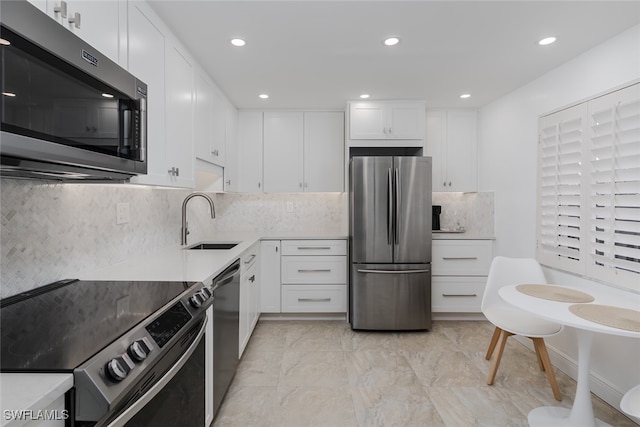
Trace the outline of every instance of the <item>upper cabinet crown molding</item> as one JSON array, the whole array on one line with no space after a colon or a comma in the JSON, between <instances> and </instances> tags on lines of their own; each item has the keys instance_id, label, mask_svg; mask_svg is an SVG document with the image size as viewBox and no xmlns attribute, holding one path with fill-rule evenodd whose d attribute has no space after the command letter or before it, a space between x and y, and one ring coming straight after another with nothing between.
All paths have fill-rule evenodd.
<instances>
[{"instance_id":1,"label":"upper cabinet crown molding","mask_svg":"<svg viewBox=\"0 0 640 427\"><path fill-rule=\"evenodd\" d=\"M350 101L348 105L348 134L350 147L420 147L424 144L425 132L425 101Z\"/></svg>"}]
</instances>

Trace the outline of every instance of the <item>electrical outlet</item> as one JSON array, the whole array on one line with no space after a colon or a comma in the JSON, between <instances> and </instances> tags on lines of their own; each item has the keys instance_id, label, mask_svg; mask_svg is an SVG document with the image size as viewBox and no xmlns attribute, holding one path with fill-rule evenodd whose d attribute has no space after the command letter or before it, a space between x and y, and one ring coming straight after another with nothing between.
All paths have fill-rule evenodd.
<instances>
[{"instance_id":1,"label":"electrical outlet","mask_svg":"<svg viewBox=\"0 0 640 427\"><path fill-rule=\"evenodd\" d=\"M129 223L130 219L130 214L129 203L117 203L116 208L116 224L121 225L119 224L124 224Z\"/></svg>"},{"instance_id":2,"label":"electrical outlet","mask_svg":"<svg viewBox=\"0 0 640 427\"><path fill-rule=\"evenodd\" d=\"M289 213L293 213L294 211L294 206L293 202L286 202L286 211Z\"/></svg>"}]
</instances>

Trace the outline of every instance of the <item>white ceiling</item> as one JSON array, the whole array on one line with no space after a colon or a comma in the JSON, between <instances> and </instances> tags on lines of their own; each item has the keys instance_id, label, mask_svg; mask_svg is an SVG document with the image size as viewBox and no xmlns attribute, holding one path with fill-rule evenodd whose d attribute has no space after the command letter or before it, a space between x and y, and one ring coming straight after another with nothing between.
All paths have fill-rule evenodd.
<instances>
[{"instance_id":1,"label":"white ceiling","mask_svg":"<svg viewBox=\"0 0 640 427\"><path fill-rule=\"evenodd\" d=\"M152 7L177 35L237 108L343 108L347 100L355 99L362 93L370 93L372 99L425 99L428 107L457 108L478 108L519 87L607 39L640 22L640 1L375 1L270 1L197 1L151 0ZM383 46L382 39L394 34L401 38L400 44L393 47ZM555 35L559 40L550 46L539 46L536 41L548 35ZM228 42L235 37L245 38L247 45L241 48L234 47ZM473 95L465 101L458 98L465 91ZM259 93L269 93L269 100L258 99Z\"/></svg>"}]
</instances>

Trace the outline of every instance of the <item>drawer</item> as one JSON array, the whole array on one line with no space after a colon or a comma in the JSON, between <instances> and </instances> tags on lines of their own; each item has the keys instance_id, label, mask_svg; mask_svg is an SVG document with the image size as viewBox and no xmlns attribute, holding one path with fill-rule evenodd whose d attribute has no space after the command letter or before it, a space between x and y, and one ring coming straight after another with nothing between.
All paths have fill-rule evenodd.
<instances>
[{"instance_id":1,"label":"drawer","mask_svg":"<svg viewBox=\"0 0 640 427\"><path fill-rule=\"evenodd\" d=\"M282 240L282 255L299 255L303 256L312 255L347 255L347 240Z\"/></svg>"},{"instance_id":2,"label":"drawer","mask_svg":"<svg viewBox=\"0 0 640 427\"><path fill-rule=\"evenodd\" d=\"M432 312L449 312L453 313L460 312L481 312L481 303L486 282L486 277L432 277Z\"/></svg>"},{"instance_id":3,"label":"drawer","mask_svg":"<svg viewBox=\"0 0 640 427\"><path fill-rule=\"evenodd\" d=\"M324 285L320 286L300 285L282 285L282 312L311 312L315 313L322 312L327 313L346 312L347 289L347 285Z\"/></svg>"},{"instance_id":4,"label":"drawer","mask_svg":"<svg viewBox=\"0 0 640 427\"><path fill-rule=\"evenodd\" d=\"M281 284L346 284L347 280L347 272L346 270L347 260L346 256L283 256L281 259Z\"/></svg>"},{"instance_id":5,"label":"drawer","mask_svg":"<svg viewBox=\"0 0 640 427\"><path fill-rule=\"evenodd\" d=\"M434 240L432 247L432 261L433 275L458 276L487 276L493 257L493 241L489 240Z\"/></svg>"}]
</instances>

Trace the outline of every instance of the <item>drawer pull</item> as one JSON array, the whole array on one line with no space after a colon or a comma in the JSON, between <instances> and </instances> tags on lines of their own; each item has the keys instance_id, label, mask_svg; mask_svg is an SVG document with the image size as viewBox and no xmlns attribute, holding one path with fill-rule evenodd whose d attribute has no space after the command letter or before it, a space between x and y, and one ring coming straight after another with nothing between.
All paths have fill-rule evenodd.
<instances>
[{"instance_id":1,"label":"drawer pull","mask_svg":"<svg viewBox=\"0 0 640 427\"><path fill-rule=\"evenodd\" d=\"M319 246L298 246L297 249L300 250L312 250L316 249L323 250L329 250L332 248L328 246L321 247Z\"/></svg>"},{"instance_id":2,"label":"drawer pull","mask_svg":"<svg viewBox=\"0 0 640 427\"><path fill-rule=\"evenodd\" d=\"M256 257L256 256L257 255L253 254L245 261L244 260L244 264L248 264L252 262Z\"/></svg>"},{"instance_id":3,"label":"drawer pull","mask_svg":"<svg viewBox=\"0 0 640 427\"><path fill-rule=\"evenodd\" d=\"M474 293L475 294L444 294L443 292L442 296L445 297L477 297L478 295Z\"/></svg>"},{"instance_id":4,"label":"drawer pull","mask_svg":"<svg viewBox=\"0 0 640 427\"><path fill-rule=\"evenodd\" d=\"M477 257L442 257L443 260L476 260L479 258Z\"/></svg>"},{"instance_id":5,"label":"drawer pull","mask_svg":"<svg viewBox=\"0 0 640 427\"><path fill-rule=\"evenodd\" d=\"M304 273L321 272L331 272L331 269L298 269L297 271L300 273Z\"/></svg>"},{"instance_id":6,"label":"drawer pull","mask_svg":"<svg viewBox=\"0 0 640 427\"><path fill-rule=\"evenodd\" d=\"M298 302L330 302L331 300L331 298L297 298Z\"/></svg>"},{"instance_id":7,"label":"drawer pull","mask_svg":"<svg viewBox=\"0 0 640 427\"><path fill-rule=\"evenodd\" d=\"M253 283L254 281L255 283L255 275L252 275L249 279L249 281Z\"/></svg>"}]
</instances>

